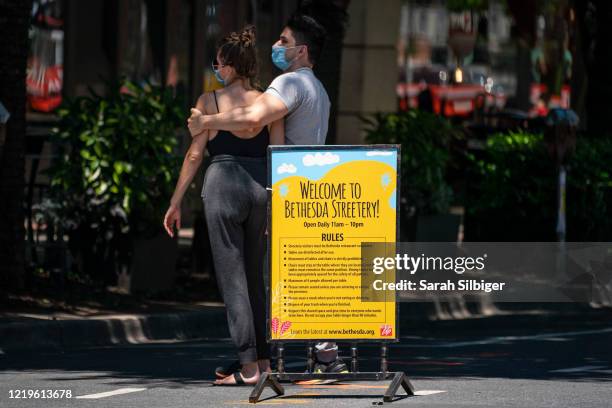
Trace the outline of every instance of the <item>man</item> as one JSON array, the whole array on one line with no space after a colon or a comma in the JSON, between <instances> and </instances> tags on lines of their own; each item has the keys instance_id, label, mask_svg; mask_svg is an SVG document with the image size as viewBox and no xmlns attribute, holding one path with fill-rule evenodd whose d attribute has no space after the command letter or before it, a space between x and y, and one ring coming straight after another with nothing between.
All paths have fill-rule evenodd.
<instances>
[{"instance_id":1,"label":"man","mask_svg":"<svg viewBox=\"0 0 612 408\"><path fill-rule=\"evenodd\" d=\"M282 32L279 40L272 46L272 58L274 65L285 72L275 79L261 96L251 105L212 115L204 115L196 109L192 109L192 114L188 121L190 132L193 136L207 129L234 131L261 127L281 118L285 117L285 144L298 144L313 145L324 144L327 132L330 106L329 98L323 86L313 73L312 69L321 51L325 37L325 30L312 17L297 15L291 18Z\"/></svg>"},{"instance_id":2,"label":"man","mask_svg":"<svg viewBox=\"0 0 612 408\"><path fill-rule=\"evenodd\" d=\"M311 17L297 14L293 16L288 22L281 33L279 40L272 46L272 61L277 68L285 72L275 78L265 92L255 100L253 104L213 115L204 115L196 109L192 109L192 114L188 121L190 132L193 137L207 129L232 131L262 127L281 118L285 118L285 143L289 145L321 145L325 143L328 127L330 104L329 98L322 84L315 76L312 69L320 56L325 39L325 29ZM315 372L348 372L347 365L338 358L337 344L329 342L316 344L316 359Z\"/></svg>"}]
</instances>

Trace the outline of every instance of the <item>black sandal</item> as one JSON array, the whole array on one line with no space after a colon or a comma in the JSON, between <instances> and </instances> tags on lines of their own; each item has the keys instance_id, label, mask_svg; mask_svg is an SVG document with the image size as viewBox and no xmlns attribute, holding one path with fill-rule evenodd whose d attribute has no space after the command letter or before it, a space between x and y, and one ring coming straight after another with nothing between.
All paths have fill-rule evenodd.
<instances>
[{"instance_id":1,"label":"black sandal","mask_svg":"<svg viewBox=\"0 0 612 408\"><path fill-rule=\"evenodd\" d=\"M239 386L246 385L246 384L240 372L236 372L233 374L235 381L235 385L241 385Z\"/></svg>"},{"instance_id":2,"label":"black sandal","mask_svg":"<svg viewBox=\"0 0 612 408\"><path fill-rule=\"evenodd\" d=\"M220 366L215 369L215 375L218 379L222 379L227 377L233 373L240 371L241 367L241 363L237 360L225 367L221 366Z\"/></svg>"},{"instance_id":3,"label":"black sandal","mask_svg":"<svg viewBox=\"0 0 612 408\"><path fill-rule=\"evenodd\" d=\"M214 386L253 386L256 384L254 383L249 383L247 384L242 377L241 373L238 371L239 372L234 372L233 375L235 382L234 384L230 383L223 383L219 384L217 383L213 383Z\"/></svg>"}]
</instances>

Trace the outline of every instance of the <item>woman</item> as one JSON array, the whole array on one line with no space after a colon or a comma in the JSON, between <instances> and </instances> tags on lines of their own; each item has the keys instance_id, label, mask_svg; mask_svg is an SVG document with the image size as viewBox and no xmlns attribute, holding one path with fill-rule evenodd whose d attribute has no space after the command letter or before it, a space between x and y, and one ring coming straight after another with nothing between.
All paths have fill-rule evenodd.
<instances>
[{"instance_id":1,"label":"woman","mask_svg":"<svg viewBox=\"0 0 612 408\"><path fill-rule=\"evenodd\" d=\"M180 228L180 203L202 161L205 146L212 157L211 163L206 172L202 194L217 279L226 308L229 328L232 339L237 348L240 365L233 375L223 370L217 370L216 385L255 384L259 378L260 372L270 370L269 348L266 342L266 331L265 292L263 274L267 202L266 181L266 153L268 144L282 144L284 140L284 129L282 119L260 129L250 129L239 132L217 131L206 131L194 137L184 160L178 182L169 207L164 219L164 225L169 235L173 237L173 226ZM214 114L250 104L262 93L254 88L257 67L254 30L247 26L241 33L232 33L220 41L213 69L218 80L226 86L222 89L204 94L197 101L196 108L205 114Z\"/></svg>"}]
</instances>

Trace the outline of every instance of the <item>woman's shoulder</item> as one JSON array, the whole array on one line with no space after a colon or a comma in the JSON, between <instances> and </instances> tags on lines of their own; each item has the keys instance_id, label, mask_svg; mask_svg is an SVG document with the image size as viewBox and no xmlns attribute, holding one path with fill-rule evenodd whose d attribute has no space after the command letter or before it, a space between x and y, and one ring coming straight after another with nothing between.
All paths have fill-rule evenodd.
<instances>
[{"instance_id":1,"label":"woman's shoulder","mask_svg":"<svg viewBox=\"0 0 612 408\"><path fill-rule=\"evenodd\" d=\"M257 89L251 89L246 92L247 97L249 100L249 102L252 102L260 96L263 92Z\"/></svg>"},{"instance_id":2,"label":"woman's shoulder","mask_svg":"<svg viewBox=\"0 0 612 408\"><path fill-rule=\"evenodd\" d=\"M204 108L205 110L206 111L202 113L212 112L216 110L215 105L215 98L214 91L208 91L200 95L197 101L197 106Z\"/></svg>"}]
</instances>

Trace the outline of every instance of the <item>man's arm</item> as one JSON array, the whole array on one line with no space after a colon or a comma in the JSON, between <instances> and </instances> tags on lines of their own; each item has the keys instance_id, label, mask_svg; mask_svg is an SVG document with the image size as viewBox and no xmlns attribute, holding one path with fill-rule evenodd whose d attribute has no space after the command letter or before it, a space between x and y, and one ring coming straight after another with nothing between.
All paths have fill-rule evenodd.
<instances>
[{"instance_id":1,"label":"man's arm","mask_svg":"<svg viewBox=\"0 0 612 408\"><path fill-rule=\"evenodd\" d=\"M270 141L269 141L271 145L281 145L285 144L284 118L282 118L272 123L271 123L269 131L270 133Z\"/></svg>"},{"instance_id":2,"label":"man's arm","mask_svg":"<svg viewBox=\"0 0 612 408\"><path fill-rule=\"evenodd\" d=\"M286 116L289 111L281 99L268 93L262 93L251 105L212 115L202 115L192 109L192 115L189 122L189 128L192 136L199 134L204 130L219 130L236 131L253 128L260 128Z\"/></svg>"}]
</instances>

